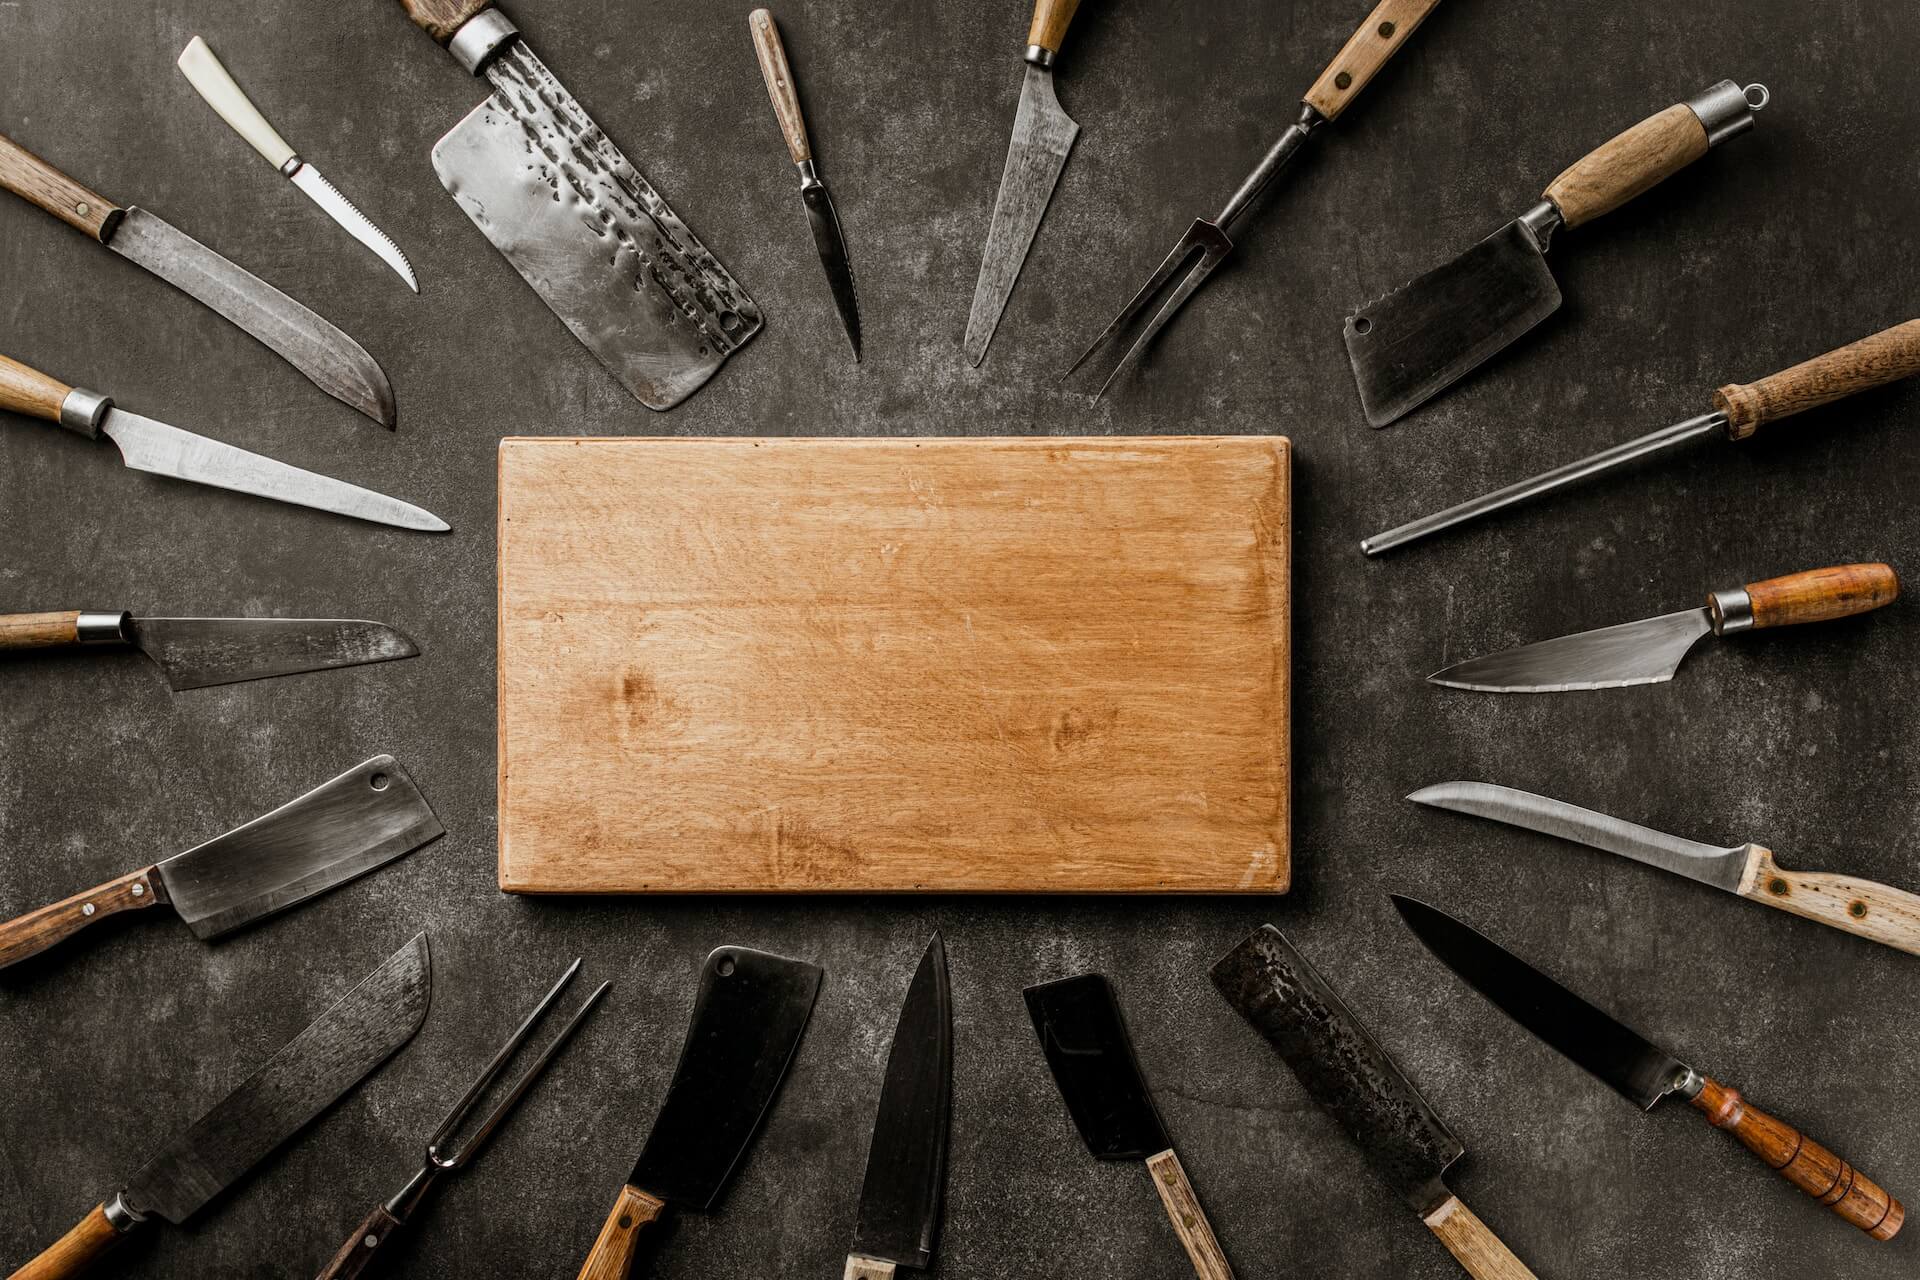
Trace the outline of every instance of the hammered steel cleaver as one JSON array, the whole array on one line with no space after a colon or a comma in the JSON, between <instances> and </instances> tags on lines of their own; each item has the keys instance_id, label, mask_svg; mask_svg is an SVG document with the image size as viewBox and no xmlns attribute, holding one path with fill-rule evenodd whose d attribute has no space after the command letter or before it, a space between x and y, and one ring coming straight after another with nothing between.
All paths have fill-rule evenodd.
<instances>
[{"instance_id":1,"label":"hammered steel cleaver","mask_svg":"<svg viewBox=\"0 0 1920 1280\"><path fill-rule=\"evenodd\" d=\"M170 688L178 691L417 656L419 647L405 634L377 622L358 620L268 618L185 618L137 617L127 612L70 611L0 616L0 652L72 648L135 647L160 667Z\"/></svg>"}]
</instances>

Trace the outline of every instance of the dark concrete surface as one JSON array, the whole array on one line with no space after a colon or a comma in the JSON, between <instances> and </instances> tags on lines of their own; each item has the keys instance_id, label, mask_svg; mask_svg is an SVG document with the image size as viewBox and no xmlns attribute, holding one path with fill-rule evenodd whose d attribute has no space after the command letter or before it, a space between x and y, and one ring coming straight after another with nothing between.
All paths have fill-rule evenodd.
<instances>
[{"instance_id":1,"label":"dark concrete surface","mask_svg":"<svg viewBox=\"0 0 1920 1280\"><path fill-rule=\"evenodd\" d=\"M702 394L666 417L633 404L494 253L434 180L426 154L482 91L389 3L0 0L0 128L114 199L142 203L340 322L382 360L399 393L400 431L381 433L213 315L31 208L0 199L0 350L146 413L423 503L457 530L437 540L136 476L84 442L14 417L0 425L0 608L371 616L419 637L417 661L174 695L138 657L46 658L0 664L0 911L18 913L207 838L382 750L402 758L451 834L388 869L215 946L160 918L132 923L0 976L0 1262L27 1259L417 929L432 934L435 1009L413 1045L193 1222L130 1245L118 1269L135 1277L310 1276L372 1201L403 1181L432 1122L521 1011L573 955L614 993L489 1151L421 1217L399 1269L415 1277L571 1277L638 1147L675 1061L700 957L729 940L817 960L829 977L782 1099L718 1213L683 1217L650 1265L659 1277L838 1275L897 1002L929 932L948 938L959 1022L951 1175L940 1276L1177 1278L1190 1273L1143 1171L1089 1160L1067 1122L1020 1006L1022 985L1094 967L1115 979L1167 1123L1242 1277L1454 1277L1457 1267L1208 985L1206 966L1259 921L1278 922L1344 992L1470 1149L1452 1184L1543 1278L1912 1277L1920 1233L1871 1244L1676 1105L1643 1117L1462 988L1396 922L1385 895L1405 890L1457 911L1909 1196L1920 1196L1920 1022L1908 1004L1918 961L1616 859L1404 804L1415 786L1459 776L1532 787L1707 841L1761 840L1787 862L1920 888L1915 605L1854 622L1703 646L1671 685L1530 700L1428 688L1424 673L1489 648L1684 606L1710 588L1827 563L1881 558L1920 574L1912 435L1920 388L1879 392L1738 447L1711 444L1374 564L1355 550L1361 535L1704 409L1714 386L1764 374L1915 312L1920 42L1905 6L1852 1L1450 0L1246 228L1240 253L1170 330L1146 370L1096 406L1053 380L1191 219L1224 201L1363 14L1358 0L1089 3L1061 59L1060 98L1085 129L985 367L968 371L957 353L1019 83L1025 4L800 2L777 8L859 272L869 360L847 362L737 4L524 0L510 11L546 59L759 300L769 326ZM1279 901L516 900L493 887L493 455L502 434L1192 433L1284 432L1297 442L1296 891ZM1774 88L1758 130L1554 249L1568 305L1539 334L1455 393L1384 433L1362 424L1338 331L1345 309L1449 256L1526 207L1555 172L1615 130L1728 75ZM417 300L260 162L202 103L171 64L192 33L206 37L281 130L409 251L425 287Z\"/></svg>"}]
</instances>

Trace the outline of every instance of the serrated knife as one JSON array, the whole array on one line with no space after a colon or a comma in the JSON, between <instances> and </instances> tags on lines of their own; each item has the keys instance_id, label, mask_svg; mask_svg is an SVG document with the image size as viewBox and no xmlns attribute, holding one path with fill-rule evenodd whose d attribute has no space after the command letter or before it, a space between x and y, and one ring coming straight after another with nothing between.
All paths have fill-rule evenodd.
<instances>
[{"instance_id":1,"label":"serrated knife","mask_svg":"<svg viewBox=\"0 0 1920 1280\"><path fill-rule=\"evenodd\" d=\"M171 690L181 691L319 670L417 657L419 648L408 636L384 624L360 620L269 618L176 618L136 616L129 612L68 611L0 616L0 653L75 648L93 650L136 649L159 666Z\"/></svg>"}]
</instances>

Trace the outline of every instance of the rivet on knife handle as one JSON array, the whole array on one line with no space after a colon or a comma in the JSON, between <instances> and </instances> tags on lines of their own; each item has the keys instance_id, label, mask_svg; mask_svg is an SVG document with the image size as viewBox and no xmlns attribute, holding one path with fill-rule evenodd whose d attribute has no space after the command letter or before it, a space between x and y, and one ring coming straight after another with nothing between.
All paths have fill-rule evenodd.
<instances>
[{"instance_id":1,"label":"rivet on knife handle","mask_svg":"<svg viewBox=\"0 0 1920 1280\"><path fill-rule=\"evenodd\" d=\"M1538 1280L1535 1276L1475 1214L1458 1197L1450 1196L1423 1221L1474 1280Z\"/></svg>"},{"instance_id":2,"label":"rivet on knife handle","mask_svg":"<svg viewBox=\"0 0 1920 1280\"><path fill-rule=\"evenodd\" d=\"M1797 573L1750 584L1733 591L1714 591L1707 601L1716 634L1835 620L1875 610L1893 602L1899 595L1899 581L1893 568L1882 563L1835 566Z\"/></svg>"},{"instance_id":3,"label":"rivet on knife handle","mask_svg":"<svg viewBox=\"0 0 1920 1280\"><path fill-rule=\"evenodd\" d=\"M5 136L0 134L0 186L101 242L106 242L124 210L66 175Z\"/></svg>"},{"instance_id":4,"label":"rivet on knife handle","mask_svg":"<svg viewBox=\"0 0 1920 1280\"><path fill-rule=\"evenodd\" d=\"M662 1216L667 1203L633 1186L624 1186L578 1275L578 1280L628 1280L637 1252L642 1230Z\"/></svg>"},{"instance_id":5,"label":"rivet on knife handle","mask_svg":"<svg viewBox=\"0 0 1920 1280\"><path fill-rule=\"evenodd\" d=\"M1545 197L1557 208L1563 225L1572 229L1623 205L1704 156L1711 147L1752 127L1752 114L1765 107L1770 97L1764 86L1750 85L1743 90L1726 80L1684 103L1675 104L1614 137L1565 170L1546 188Z\"/></svg>"},{"instance_id":6,"label":"rivet on knife handle","mask_svg":"<svg viewBox=\"0 0 1920 1280\"><path fill-rule=\"evenodd\" d=\"M1304 101L1329 121L1337 119L1438 4L1440 0L1382 0L1305 95Z\"/></svg>"},{"instance_id":7,"label":"rivet on knife handle","mask_svg":"<svg viewBox=\"0 0 1920 1280\"><path fill-rule=\"evenodd\" d=\"M1920 374L1920 319L1914 319L1750 384L1730 384L1715 393L1715 407L1727 417L1729 437L1736 440L1748 438L1762 425Z\"/></svg>"},{"instance_id":8,"label":"rivet on knife handle","mask_svg":"<svg viewBox=\"0 0 1920 1280\"><path fill-rule=\"evenodd\" d=\"M167 896L151 865L0 925L0 969L39 954L112 915L151 907L168 900Z\"/></svg>"}]
</instances>

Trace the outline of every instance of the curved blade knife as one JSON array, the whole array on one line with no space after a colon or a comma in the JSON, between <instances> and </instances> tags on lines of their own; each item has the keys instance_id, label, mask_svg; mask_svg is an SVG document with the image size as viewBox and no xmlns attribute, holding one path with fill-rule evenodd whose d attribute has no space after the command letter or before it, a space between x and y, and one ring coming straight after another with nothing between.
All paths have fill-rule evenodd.
<instances>
[{"instance_id":1,"label":"curved blade knife","mask_svg":"<svg viewBox=\"0 0 1920 1280\"><path fill-rule=\"evenodd\" d=\"M0 652L70 648L135 648L159 665L171 690L180 691L325 669L417 657L419 647L403 633L379 623L359 620L269 618L188 618L136 617L128 612L69 611L31 614L0 615Z\"/></svg>"}]
</instances>

